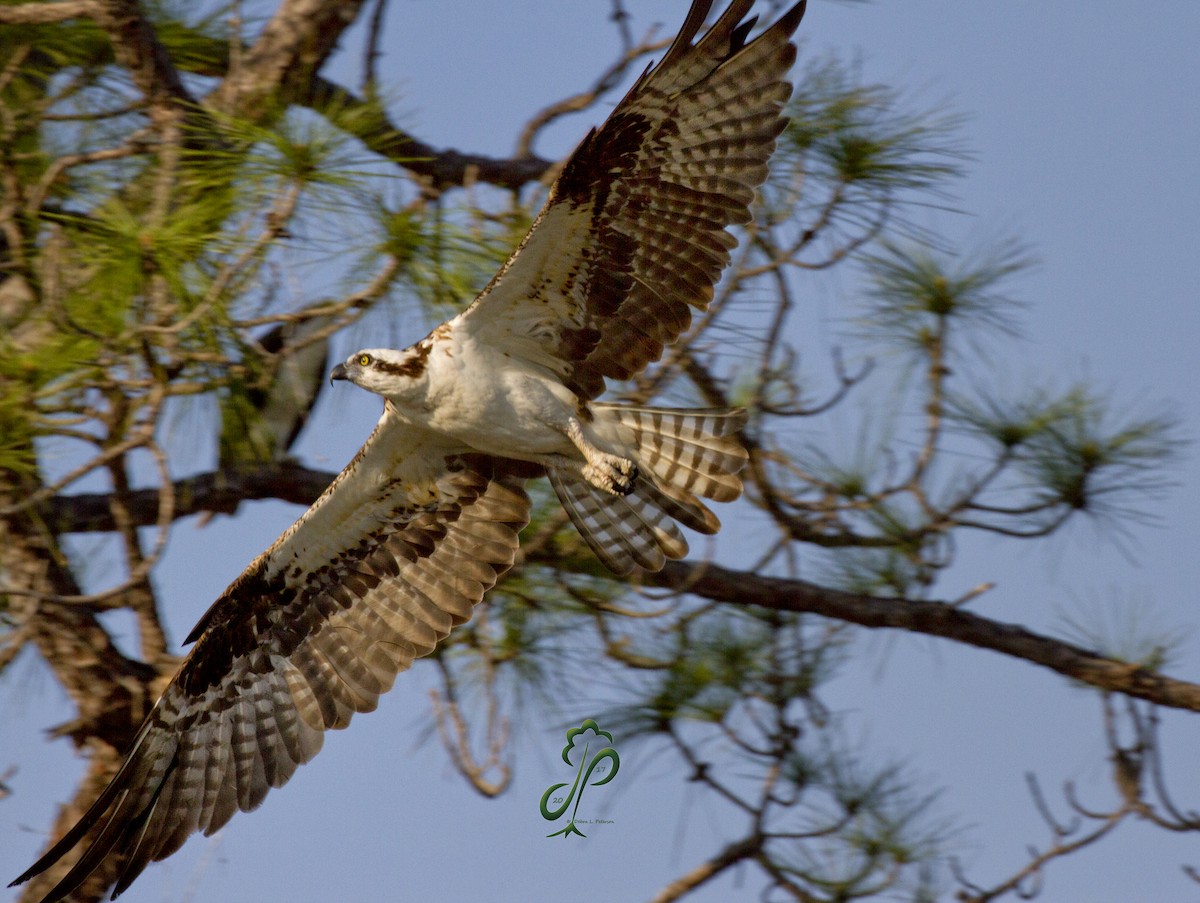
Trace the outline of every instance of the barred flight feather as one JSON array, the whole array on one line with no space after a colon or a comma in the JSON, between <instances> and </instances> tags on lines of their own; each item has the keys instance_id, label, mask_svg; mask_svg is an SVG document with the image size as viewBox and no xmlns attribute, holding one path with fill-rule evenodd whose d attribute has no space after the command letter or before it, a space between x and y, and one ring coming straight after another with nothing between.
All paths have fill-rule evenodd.
<instances>
[{"instance_id":1,"label":"barred flight feather","mask_svg":"<svg viewBox=\"0 0 1200 903\"><path fill-rule=\"evenodd\" d=\"M321 749L323 731L347 726L354 713L372 711L398 674L460 624L514 560L518 534L528 520L529 502L518 480L492 471L501 464L475 455L469 462L446 453L440 440L396 421L388 411L360 454L305 516L241 575L201 620L197 644L148 717L120 772L77 826L54 845L24 879L86 840L84 853L47 899L64 899L108 855L122 860L114 891L121 892L149 862L169 856L195 831L217 831L237 810L252 810ZM381 494L377 475L392 474ZM364 535L359 524L375 524Z\"/></svg>"},{"instance_id":2,"label":"barred flight feather","mask_svg":"<svg viewBox=\"0 0 1200 903\"><path fill-rule=\"evenodd\" d=\"M754 39L747 41L754 20L745 20L753 0L736 0L697 42L712 0L695 0L679 34L660 63L647 71L633 86L601 128L591 131L566 163L529 235L477 300L453 325L488 343L506 344L561 374L569 388L588 400L602 393L606 379L626 379L653 361L690 325L690 309L705 310L736 241L726 229L749 221L755 189L767 178L767 162L786 121L781 113L792 89L784 78L796 55L790 39L806 6L800 1ZM581 331L595 332L596 340L582 345L576 340ZM557 336L547 349L544 341L524 336Z\"/></svg>"}]
</instances>

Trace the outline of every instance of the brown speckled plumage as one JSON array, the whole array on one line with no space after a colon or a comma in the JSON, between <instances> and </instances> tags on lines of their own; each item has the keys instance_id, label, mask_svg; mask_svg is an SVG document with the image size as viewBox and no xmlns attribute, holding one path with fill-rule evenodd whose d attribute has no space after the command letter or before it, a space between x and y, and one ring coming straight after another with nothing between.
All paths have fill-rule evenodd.
<instances>
[{"instance_id":1,"label":"brown speckled plumage","mask_svg":"<svg viewBox=\"0 0 1200 903\"><path fill-rule=\"evenodd\" d=\"M767 176L767 162L786 121L781 112L792 90L785 77L796 56L790 37L803 15L804 3L797 4L752 41L745 40L755 20L745 18L754 0L735 0L707 33L694 43L712 3L695 2L680 33L662 61L637 81L603 126L590 132L566 163L529 235L463 319L482 335L554 332L560 339L551 353L568 386L586 399L603 392L605 379L628 379L654 360L690 325L691 309L704 310L737 242L726 228L749 221L754 192ZM542 253L541 245L553 245L555 254Z\"/></svg>"}]
</instances>

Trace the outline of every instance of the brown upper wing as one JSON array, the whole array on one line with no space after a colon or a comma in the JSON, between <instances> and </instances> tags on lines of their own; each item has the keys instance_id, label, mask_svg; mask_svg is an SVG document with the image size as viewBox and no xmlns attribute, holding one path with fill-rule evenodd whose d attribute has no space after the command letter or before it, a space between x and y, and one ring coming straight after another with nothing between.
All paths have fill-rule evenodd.
<instances>
[{"instance_id":1,"label":"brown upper wing","mask_svg":"<svg viewBox=\"0 0 1200 903\"><path fill-rule=\"evenodd\" d=\"M592 131L570 157L528 235L483 293L455 322L455 328L557 372L577 394L590 399L603 392L605 378L627 379L658 358L690 323L690 308L705 309L736 241L726 227L748 221L755 188L767 177L767 163L786 120L780 115L792 89L784 79L796 56L790 37L805 11L803 0L752 41L745 41L755 19L744 20L754 0L734 0L712 28L693 44L711 6L711 0L694 0L680 33L660 63L643 74L600 129Z\"/></svg>"},{"instance_id":2,"label":"brown upper wing","mask_svg":"<svg viewBox=\"0 0 1200 903\"><path fill-rule=\"evenodd\" d=\"M388 410L358 456L305 515L231 584L193 631L195 647L142 726L118 774L80 822L14 884L40 873L82 843L83 854L46 900L62 900L109 856L121 859L114 895L127 887L149 862L170 856L196 830L211 835L237 811L257 808L271 787L279 787L320 749L325 729L346 727L353 713L370 711L397 676L471 615L473 607L513 562L519 532L529 519L529 501L518 478L499 474L500 461L457 457L440 439L397 421Z\"/></svg>"}]
</instances>

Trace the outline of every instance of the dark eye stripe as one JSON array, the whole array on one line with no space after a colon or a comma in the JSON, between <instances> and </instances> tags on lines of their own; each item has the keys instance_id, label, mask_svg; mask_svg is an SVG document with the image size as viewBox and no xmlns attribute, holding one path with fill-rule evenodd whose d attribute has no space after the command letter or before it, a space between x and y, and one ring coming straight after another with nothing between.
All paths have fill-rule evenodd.
<instances>
[{"instance_id":1,"label":"dark eye stripe","mask_svg":"<svg viewBox=\"0 0 1200 903\"><path fill-rule=\"evenodd\" d=\"M414 378L420 377L425 371L432 343L426 338L411 348L407 360L399 364L384 360L373 360L373 366L378 370L390 374Z\"/></svg>"},{"instance_id":2,"label":"dark eye stripe","mask_svg":"<svg viewBox=\"0 0 1200 903\"><path fill-rule=\"evenodd\" d=\"M418 357L401 364L397 364L381 360L374 361L374 365L376 369L389 374L416 378L424 372L426 364L424 357Z\"/></svg>"}]
</instances>

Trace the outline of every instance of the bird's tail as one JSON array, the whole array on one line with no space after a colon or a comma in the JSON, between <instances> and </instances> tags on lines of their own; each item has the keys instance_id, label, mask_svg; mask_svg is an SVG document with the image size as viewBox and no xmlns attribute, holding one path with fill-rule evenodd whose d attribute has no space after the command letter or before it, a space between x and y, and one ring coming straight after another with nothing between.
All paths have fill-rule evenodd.
<instances>
[{"instance_id":1,"label":"bird's tail","mask_svg":"<svg viewBox=\"0 0 1200 903\"><path fill-rule=\"evenodd\" d=\"M637 567L653 572L662 568L666 560L685 557L689 547L678 525L706 534L716 534L721 522L700 500L732 501L742 493L742 482L737 475L749 457L735 435L746 422L746 411L721 409L669 409L593 403L591 410L596 434L607 438L611 450L631 459L639 468L630 493L617 496L592 484L576 472L555 468L548 471L551 483L576 528L604 564L615 573L625 576Z\"/></svg>"}]
</instances>

